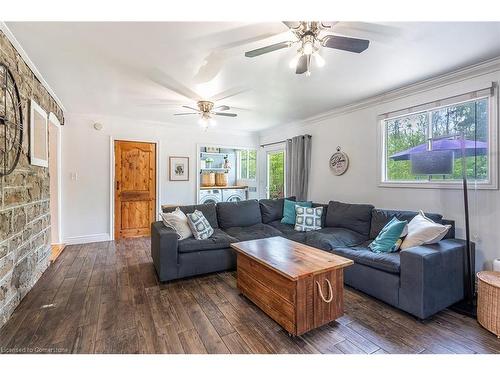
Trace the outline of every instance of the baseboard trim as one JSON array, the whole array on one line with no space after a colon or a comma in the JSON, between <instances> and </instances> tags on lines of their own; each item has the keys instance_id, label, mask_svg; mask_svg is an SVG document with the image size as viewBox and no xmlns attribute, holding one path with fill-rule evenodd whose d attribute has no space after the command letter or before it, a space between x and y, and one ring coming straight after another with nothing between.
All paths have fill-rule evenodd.
<instances>
[{"instance_id":1,"label":"baseboard trim","mask_svg":"<svg viewBox=\"0 0 500 375\"><path fill-rule=\"evenodd\" d=\"M102 234L97 234L80 236L68 237L63 240L63 242L67 245L82 244L96 242L110 241L111 237L109 233L100 233Z\"/></svg>"}]
</instances>

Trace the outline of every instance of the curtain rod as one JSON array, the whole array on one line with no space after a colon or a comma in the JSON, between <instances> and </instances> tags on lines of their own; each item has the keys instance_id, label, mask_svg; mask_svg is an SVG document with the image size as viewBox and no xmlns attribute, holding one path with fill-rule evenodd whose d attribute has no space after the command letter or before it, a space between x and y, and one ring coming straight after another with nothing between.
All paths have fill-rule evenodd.
<instances>
[{"instance_id":1,"label":"curtain rod","mask_svg":"<svg viewBox=\"0 0 500 375\"><path fill-rule=\"evenodd\" d=\"M289 139L285 139L287 140L283 140L269 143L265 144L261 144L260 147L265 147L282 143L289 141ZM307 137L311 138L312 136L308 134L304 135L301 136L303 137Z\"/></svg>"}]
</instances>

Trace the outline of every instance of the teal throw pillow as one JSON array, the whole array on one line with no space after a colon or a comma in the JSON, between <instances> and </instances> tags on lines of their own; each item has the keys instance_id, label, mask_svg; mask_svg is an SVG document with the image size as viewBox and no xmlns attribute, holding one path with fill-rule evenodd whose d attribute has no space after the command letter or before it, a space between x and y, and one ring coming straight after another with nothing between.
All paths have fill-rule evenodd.
<instances>
[{"instance_id":1,"label":"teal throw pillow","mask_svg":"<svg viewBox=\"0 0 500 375\"><path fill-rule=\"evenodd\" d=\"M383 228L373 242L370 243L368 247L375 253L388 253L397 251L398 249L397 243L406 226L409 223L406 221L400 221L394 216Z\"/></svg>"},{"instance_id":2,"label":"teal throw pillow","mask_svg":"<svg viewBox=\"0 0 500 375\"><path fill-rule=\"evenodd\" d=\"M284 202L283 217L281 221L281 223L293 225L295 225L296 221L296 215L295 206L297 205L303 207L312 207L312 202L310 201L293 201L285 199Z\"/></svg>"}]
</instances>

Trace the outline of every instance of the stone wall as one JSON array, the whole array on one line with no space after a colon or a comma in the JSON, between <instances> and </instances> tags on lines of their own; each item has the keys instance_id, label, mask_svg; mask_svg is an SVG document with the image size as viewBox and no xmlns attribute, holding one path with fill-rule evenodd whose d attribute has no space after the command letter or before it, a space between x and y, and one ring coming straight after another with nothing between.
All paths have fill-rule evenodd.
<instances>
[{"instance_id":1,"label":"stone wall","mask_svg":"<svg viewBox=\"0 0 500 375\"><path fill-rule=\"evenodd\" d=\"M61 122L63 115L62 111L17 52L5 35L0 30L0 62L6 65L13 75L18 87L22 104L24 128L22 154L16 168L10 175L0 178L0 327L4 324L21 300L37 281L49 264L50 244L49 169L30 165L29 160L29 102L32 97L47 113L52 112L58 117Z\"/></svg>"}]
</instances>

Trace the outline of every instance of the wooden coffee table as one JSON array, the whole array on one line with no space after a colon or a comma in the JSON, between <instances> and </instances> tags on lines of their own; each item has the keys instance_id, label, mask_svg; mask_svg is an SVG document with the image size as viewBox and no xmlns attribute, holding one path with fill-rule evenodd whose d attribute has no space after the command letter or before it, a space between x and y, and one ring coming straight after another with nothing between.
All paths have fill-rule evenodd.
<instances>
[{"instance_id":1,"label":"wooden coffee table","mask_svg":"<svg viewBox=\"0 0 500 375\"><path fill-rule=\"evenodd\" d=\"M299 335L328 323L343 315L343 268L353 264L353 261L315 248L280 237L269 238L240 242L231 245L237 252L237 285L240 291L292 335Z\"/></svg>"}]
</instances>

